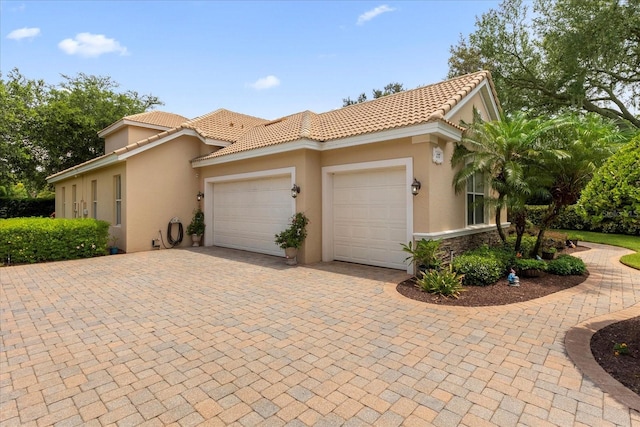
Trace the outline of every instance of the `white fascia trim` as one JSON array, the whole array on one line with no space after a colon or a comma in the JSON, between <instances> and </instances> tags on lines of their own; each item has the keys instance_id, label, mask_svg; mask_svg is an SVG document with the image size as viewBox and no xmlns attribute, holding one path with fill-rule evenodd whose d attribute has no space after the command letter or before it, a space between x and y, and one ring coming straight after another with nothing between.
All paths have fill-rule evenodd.
<instances>
[{"instance_id":1,"label":"white fascia trim","mask_svg":"<svg viewBox=\"0 0 640 427\"><path fill-rule=\"evenodd\" d=\"M67 179L74 177L79 174L83 174L102 167L110 166L119 162L118 158L114 153L103 157L93 162L71 168L65 171L60 174L53 177L47 179L47 182L51 184Z\"/></svg>"},{"instance_id":2,"label":"white fascia trim","mask_svg":"<svg viewBox=\"0 0 640 427\"><path fill-rule=\"evenodd\" d=\"M366 170L392 168L393 167L405 167L406 195L406 241L410 241L413 234L413 196L409 190L413 180L413 158L398 158L395 159L328 166L323 167L321 172L322 186L322 260L326 262L334 260L333 223L333 177L335 173L340 173ZM413 265L407 265L407 273L411 274L413 271Z\"/></svg>"},{"instance_id":3,"label":"white fascia trim","mask_svg":"<svg viewBox=\"0 0 640 427\"><path fill-rule=\"evenodd\" d=\"M226 163L235 161L248 159L282 153L301 149L322 150L322 143L305 139L303 139L261 148L236 153L214 158L194 161L192 163L192 168L202 167L207 166Z\"/></svg>"},{"instance_id":4,"label":"white fascia trim","mask_svg":"<svg viewBox=\"0 0 640 427\"><path fill-rule=\"evenodd\" d=\"M134 149L118 156L119 160L125 160L133 156L145 151L153 148L164 143L184 135L193 136L199 139L204 142L204 140L200 134L194 130L190 129L183 129L179 131L161 138L155 141Z\"/></svg>"},{"instance_id":5,"label":"white fascia trim","mask_svg":"<svg viewBox=\"0 0 640 427\"><path fill-rule=\"evenodd\" d=\"M287 152L302 149L307 149L319 151L323 151L350 147L389 140L428 134L434 134L445 139L454 141L458 141L462 135L461 131L445 123L439 121L398 129L394 129L363 135L325 142L321 142L304 139L297 140L275 145L207 159L192 162L192 167L195 168L231 162Z\"/></svg>"},{"instance_id":6,"label":"white fascia trim","mask_svg":"<svg viewBox=\"0 0 640 427\"><path fill-rule=\"evenodd\" d=\"M444 117L446 120L450 120L458 111L466 105L469 100L473 98L478 92L482 91L481 97L484 104L485 108L493 118L497 118L500 116L496 101L493 96L487 79L485 79L465 97L463 101L455 105ZM491 107L490 109L487 105L487 100Z\"/></svg>"},{"instance_id":7,"label":"white fascia trim","mask_svg":"<svg viewBox=\"0 0 640 427\"><path fill-rule=\"evenodd\" d=\"M204 179L204 210L205 218L213 218L214 206L214 184L220 183L247 180L265 178L265 177L290 176L291 186L295 183L296 177L296 167L287 167L285 168L273 169L267 170L212 177ZM213 246L214 236L213 224L205 229L205 238L206 246ZM296 201L292 196L291 201L291 215L293 216L296 212Z\"/></svg>"},{"instance_id":8,"label":"white fascia trim","mask_svg":"<svg viewBox=\"0 0 640 427\"><path fill-rule=\"evenodd\" d=\"M420 240L424 237L426 240L445 239L443 240L464 236L488 232L496 229L496 224L485 224L487 225L472 226L462 229L442 231L443 232L421 233L414 233L413 236L415 240ZM508 228L511 224L510 222L506 222L501 225L502 228Z\"/></svg>"},{"instance_id":9,"label":"white fascia trim","mask_svg":"<svg viewBox=\"0 0 640 427\"><path fill-rule=\"evenodd\" d=\"M98 133L99 137L103 138L125 126L134 126L163 131L172 129L172 127L150 124L134 121L123 119L112 124Z\"/></svg>"},{"instance_id":10,"label":"white fascia trim","mask_svg":"<svg viewBox=\"0 0 640 427\"><path fill-rule=\"evenodd\" d=\"M232 144L232 142L225 141L213 139L206 138L202 141L207 145L216 146L224 148Z\"/></svg>"}]
</instances>

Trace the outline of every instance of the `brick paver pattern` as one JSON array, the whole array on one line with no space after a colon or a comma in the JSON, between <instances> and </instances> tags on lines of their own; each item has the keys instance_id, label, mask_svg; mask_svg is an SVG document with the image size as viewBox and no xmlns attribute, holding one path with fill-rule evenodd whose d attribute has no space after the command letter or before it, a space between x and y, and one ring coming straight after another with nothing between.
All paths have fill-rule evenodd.
<instances>
[{"instance_id":1,"label":"brick paver pattern","mask_svg":"<svg viewBox=\"0 0 640 427\"><path fill-rule=\"evenodd\" d=\"M640 273L616 263L623 250L589 243L595 249L577 254L585 260L592 274L583 285L541 299L502 307L455 308L422 304L397 295L394 284L408 277L403 272L336 262L294 267L286 266L283 259L218 248L167 250L1 269L0 425L4 426L208 425L269 426L339 426L374 425L379 426L586 425L591 426L640 425L640 415L605 393L579 372L565 353L563 341L567 329L590 318L632 306L640 301Z\"/></svg>"}]
</instances>

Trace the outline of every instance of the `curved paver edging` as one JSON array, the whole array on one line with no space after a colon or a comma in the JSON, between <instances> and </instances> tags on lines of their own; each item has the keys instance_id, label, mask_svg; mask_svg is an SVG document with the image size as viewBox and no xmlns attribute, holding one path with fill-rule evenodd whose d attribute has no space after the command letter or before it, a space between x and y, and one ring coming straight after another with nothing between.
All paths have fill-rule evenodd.
<instances>
[{"instance_id":1,"label":"curved paver edging","mask_svg":"<svg viewBox=\"0 0 640 427\"><path fill-rule=\"evenodd\" d=\"M615 399L636 411L640 411L640 396L630 390L607 373L597 362L591 353L590 342L592 337L598 330L615 323L635 317L640 316L640 303L629 308L590 319L570 329L565 336L565 348L570 358L582 373L588 377L601 388Z\"/></svg>"}]
</instances>

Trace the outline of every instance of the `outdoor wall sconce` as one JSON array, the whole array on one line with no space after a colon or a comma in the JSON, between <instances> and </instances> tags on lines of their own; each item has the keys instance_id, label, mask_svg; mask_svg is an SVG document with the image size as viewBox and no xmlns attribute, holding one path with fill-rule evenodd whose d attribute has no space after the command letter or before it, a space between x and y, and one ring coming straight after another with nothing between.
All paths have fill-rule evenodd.
<instances>
[{"instance_id":1,"label":"outdoor wall sconce","mask_svg":"<svg viewBox=\"0 0 640 427\"><path fill-rule=\"evenodd\" d=\"M292 188L291 189L291 197L295 199L300 192L300 187L295 184L294 184Z\"/></svg>"},{"instance_id":2,"label":"outdoor wall sconce","mask_svg":"<svg viewBox=\"0 0 640 427\"><path fill-rule=\"evenodd\" d=\"M204 198L204 193L203 193L199 191L197 194L197 200L200 201Z\"/></svg>"},{"instance_id":3,"label":"outdoor wall sconce","mask_svg":"<svg viewBox=\"0 0 640 427\"><path fill-rule=\"evenodd\" d=\"M421 189L421 184L415 177L411 186L411 193L415 196L418 194L420 189Z\"/></svg>"}]
</instances>

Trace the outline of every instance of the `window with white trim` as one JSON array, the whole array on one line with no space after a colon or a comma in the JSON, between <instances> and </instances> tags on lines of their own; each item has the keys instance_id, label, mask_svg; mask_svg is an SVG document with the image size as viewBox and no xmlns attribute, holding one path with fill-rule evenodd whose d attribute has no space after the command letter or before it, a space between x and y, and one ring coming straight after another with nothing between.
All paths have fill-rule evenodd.
<instances>
[{"instance_id":1,"label":"window with white trim","mask_svg":"<svg viewBox=\"0 0 640 427\"><path fill-rule=\"evenodd\" d=\"M115 225L121 225L122 217L122 196L121 175L115 175L114 178L115 192L114 190L115 198Z\"/></svg>"},{"instance_id":2,"label":"window with white trim","mask_svg":"<svg viewBox=\"0 0 640 427\"><path fill-rule=\"evenodd\" d=\"M72 207L73 211L72 214L72 218L77 218L78 216L78 212L77 193L77 189L76 185L72 185Z\"/></svg>"},{"instance_id":3,"label":"window with white trim","mask_svg":"<svg viewBox=\"0 0 640 427\"><path fill-rule=\"evenodd\" d=\"M97 219L97 180L92 180L91 183L91 190L92 210L92 218Z\"/></svg>"},{"instance_id":4,"label":"window with white trim","mask_svg":"<svg viewBox=\"0 0 640 427\"><path fill-rule=\"evenodd\" d=\"M485 224L485 192L483 175L479 173L476 173L467 180L467 225L472 225Z\"/></svg>"}]
</instances>

